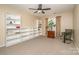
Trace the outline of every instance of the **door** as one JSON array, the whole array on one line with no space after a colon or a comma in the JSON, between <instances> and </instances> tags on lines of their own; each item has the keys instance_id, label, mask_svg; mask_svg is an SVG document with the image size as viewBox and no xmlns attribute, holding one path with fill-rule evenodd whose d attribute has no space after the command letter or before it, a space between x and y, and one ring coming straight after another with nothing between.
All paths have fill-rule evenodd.
<instances>
[{"instance_id":1,"label":"door","mask_svg":"<svg viewBox=\"0 0 79 59\"><path fill-rule=\"evenodd\" d=\"M56 37L59 37L60 36L61 28L61 16L57 16L56 19Z\"/></svg>"}]
</instances>

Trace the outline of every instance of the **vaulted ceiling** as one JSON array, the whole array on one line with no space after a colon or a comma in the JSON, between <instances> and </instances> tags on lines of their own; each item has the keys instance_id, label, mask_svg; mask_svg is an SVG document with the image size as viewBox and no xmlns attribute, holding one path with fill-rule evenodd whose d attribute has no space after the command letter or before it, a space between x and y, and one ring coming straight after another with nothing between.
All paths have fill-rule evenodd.
<instances>
[{"instance_id":1,"label":"vaulted ceiling","mask_svg":"<svg viewBox=\"0 0 79 59\"><path fill-rule=\"evenodd\" d=\"M43 4L42 8L51 8L51 10L45 11L45 14L33 13L35 10L29 10L29 8L38 8L38 4L14 4L11 6L15 6L19 8L25 9L25 10L33 15L41 17L42 16L48 15L52 15L54 13L60 13L68 11L72 11L74 7L74 5L72 4Z\"/></svg>"}]
</instances>

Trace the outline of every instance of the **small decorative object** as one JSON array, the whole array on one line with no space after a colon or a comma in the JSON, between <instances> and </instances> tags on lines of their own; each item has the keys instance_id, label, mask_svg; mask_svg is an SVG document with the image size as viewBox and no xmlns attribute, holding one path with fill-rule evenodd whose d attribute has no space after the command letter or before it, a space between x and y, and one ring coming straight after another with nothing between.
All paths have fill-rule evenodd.
<instances>
[{"instance_id":1,"label":"small decorative object","mask_svg":"<svg viewBox=\"0 0 79 59\"><path fill-rule=\"evenodd\" d=\"M20 28L20 25L17 25L16 28Z\"/></svg>"},{"instance_id":2,"label":"small decorative object","mask_svg":"<svg viewBox=\"0 0 79 59\"><path fill-rule=\"evenodd\" d=\"M41 24L39 24L38 28L41 28Z\"/></svg>"},{"instance_id":3,"label":"small decorative object","mask_svg":"<svg viewBox=\"0 0 79 59\"><path fill-rule=\"evenodd\" d=\"M11 24L13 24L11 20L10 23Z\"/></svg>"}]
</instances>

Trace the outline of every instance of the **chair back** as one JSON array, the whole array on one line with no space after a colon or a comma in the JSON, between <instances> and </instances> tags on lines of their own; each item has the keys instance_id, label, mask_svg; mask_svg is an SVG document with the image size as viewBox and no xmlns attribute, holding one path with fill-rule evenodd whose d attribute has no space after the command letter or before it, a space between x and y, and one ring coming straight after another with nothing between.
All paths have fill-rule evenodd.
<instances>
[{"instance_id":1,"label":"chair back","mask_svg":"<svg viewBox=\"0 0 79 59\"><path fill-rule=\"evenodd\" d=\"M72 36L73 30L71 29L65 29L65 33L66 37L71 38Z\"/></svg>"}]
</instances>

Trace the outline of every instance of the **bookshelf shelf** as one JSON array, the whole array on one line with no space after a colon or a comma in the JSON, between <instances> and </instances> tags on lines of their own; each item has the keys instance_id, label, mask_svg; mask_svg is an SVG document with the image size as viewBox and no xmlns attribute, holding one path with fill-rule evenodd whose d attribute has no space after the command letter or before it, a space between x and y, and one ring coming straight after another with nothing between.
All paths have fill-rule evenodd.
<instances>
[{"instance_id":1,"label":"bookshelf shelf","mask_svg":"<svg viewBox=\"0 0 79 59\"><path fill-rule=\"evenodd\" d=\"M19 43L24 41L29 40L38 36L42 35L41 32L41 30L38 30L38 26L36 26L36 28L32 27L33 28L21 28L21 17L19 16L11 15L7 15L6 20L6 47L8 47ZM16 27L19 25L19 28ZM36 24L38 25L38 23ZM11 21L13 22L10 22Z\"/></svg>"}]
</instances>

